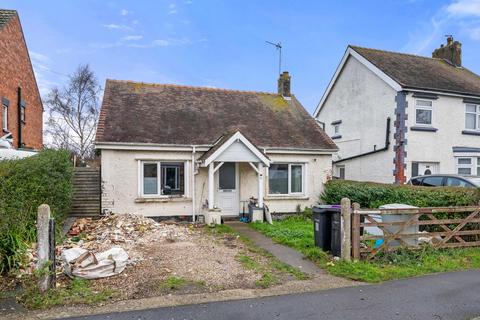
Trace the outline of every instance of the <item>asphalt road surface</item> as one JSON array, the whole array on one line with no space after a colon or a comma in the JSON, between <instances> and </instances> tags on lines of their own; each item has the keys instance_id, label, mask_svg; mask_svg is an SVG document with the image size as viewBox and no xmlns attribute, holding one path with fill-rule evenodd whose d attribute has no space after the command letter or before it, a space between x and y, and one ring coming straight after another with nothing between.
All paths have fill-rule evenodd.
<instances>
[{"instance_id":1,"label":"asphalt road surface","mask_svg":"<svg viewBox=\"0 0 480 320\"><path fill-rule=\"evenodd\" d=\"M69 319L86 319L90 320L111 319L126 320L167 319L171 320L198 319L210 320L215 319L237 320L260 319L283 319L287 320L300 319L367 319L371 320L382 319L431 319L440 320L453 319L457 320L474 318L480 315L480 269L471 271L446 273L411 279L388 282L376 285L343 288L309 293L253 299L154 309L97 315Z\"/></svg>"}]
</instances>

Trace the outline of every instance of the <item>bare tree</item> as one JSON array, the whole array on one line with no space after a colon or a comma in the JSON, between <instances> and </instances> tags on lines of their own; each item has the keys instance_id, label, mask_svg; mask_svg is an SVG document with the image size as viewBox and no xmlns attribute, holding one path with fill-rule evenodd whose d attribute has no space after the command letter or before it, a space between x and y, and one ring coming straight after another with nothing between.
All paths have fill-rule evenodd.
<instances>
[{"instance_id":1,"label":"bare tree","mask_svg":"<svg viewBox=\"0 0 480 320\"><path fill-rule=\"evenodd\" d=\"M75 154L83 161L93 156L93 144L99 109L99 96L101 89L93 72L88 65L80 65L74 73L69 76L69 81L65 87L61 89L57 87L53 88L48 95L46 101L49 111L49 117L47 123L47 132L51 137L51 143L53 148L63 148L71 151Z\"/></svg>"}]
</instances>

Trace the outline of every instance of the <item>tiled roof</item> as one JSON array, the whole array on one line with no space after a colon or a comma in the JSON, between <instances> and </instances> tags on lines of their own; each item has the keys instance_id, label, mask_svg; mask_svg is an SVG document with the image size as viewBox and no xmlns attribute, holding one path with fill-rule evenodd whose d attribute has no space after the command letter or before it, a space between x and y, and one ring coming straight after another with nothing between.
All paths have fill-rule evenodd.
<instances>
[{"instance_id":1,"label":"tiled roof","mask_svg":"<svg viewBox=\"0 0 480 320\"><path fill-rule=\"evenodd\" d=\"M14 10L12 10L0 9L0 29L8 23L11 19L17 15L17 12Z\"/></svg>"},{"instance_id":2,"label":"tiled roof","mask_svg":"<svg viewBox=\"0 0 480 320\"><path fill-rule=\"evenodd\" d=\"M246 135L251 142L259 147L282 148L320 149L334 150L336 146L297 100L293 96L289 101L279 95L270 93L158 84L149 84L127 81L107 80L96 136L96 142L145 143L185 145L212 145L227 132L239 131Z\"/></svg>"},{"instance_id":3,"label":"tiled roof","mask_svg":"<svg viewBox=\"0 0 480 320\"><path fill-rule=\"evenodd\" d=\"M405 88L420 89L480 96L480 77L474 73L463 67L456 67L444 60L440 59L420 56L379 50L354 46L350 46L351 48Z\"/></svg>"}]
</instances>

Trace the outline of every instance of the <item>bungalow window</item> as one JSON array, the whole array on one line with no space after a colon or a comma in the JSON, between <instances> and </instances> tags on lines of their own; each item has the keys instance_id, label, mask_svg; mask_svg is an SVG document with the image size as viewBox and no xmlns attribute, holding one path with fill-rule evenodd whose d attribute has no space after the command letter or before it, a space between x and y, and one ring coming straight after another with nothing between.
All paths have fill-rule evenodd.
<instances>
[{"instance_id":1,"label":"bungalow window","mask_svg":"<svg viewBox=\"0 0 480 320\"><path fill-rule=\"evenodd\" d=\"M302 194L304 189L304 164L272 164L269 169L269 194L276 195Z\"/></svg>"},{"instance_id":2,"label":"bungalow window","mask_svg":"<svg viewBox=\"0 0 480 320\"><path fill-rule=\"evenodd\" d=\"M415 111L416 116L415 120L417 125L429 126L432 125L432 101L428 100L416 100Z\"/></svg>"},{"instance_id":3,"label":"bungalow window","mask_svg":"<svg viewBox=\"0 0 480 320\"><path fill-rule=\"evenodd\" d=\"M2 127L4 131L8 132L8 106L6 105L2 105Z\"/></svg>"},{"instance_id":4,"label":"bungalow window","mask_svg":"<svg viewBox=\"0 0 480 320\"><path fill-rule=\"evenodd\" d=\"M480 130L480 105L472 104L466 104L465 124L465 128L471 130Z\"/></svg>"},{"instance_id":5,"label":"bungalow window","mask_svg":"<svg viewBox=\"0 0 480 320\"><path fill-rule=\"evenodd\" d=\"M462 175L475 175L480 176L480 157L457 157L456 160L457 174Z\"/></svg>"},{"instance_id":6,"label":"bungalow window","mask_svg":"<svg viewBox=\"0 0 480 320\"><path fill-rule=\"evenodd\" d=\"M143 181L142 188L142 195L147 196L174 195L184 195L184 188L185 184L184 181L185 177L184 170L185 164L182 162L142 162L142 177Z\"/></svg>"}]
</instances>

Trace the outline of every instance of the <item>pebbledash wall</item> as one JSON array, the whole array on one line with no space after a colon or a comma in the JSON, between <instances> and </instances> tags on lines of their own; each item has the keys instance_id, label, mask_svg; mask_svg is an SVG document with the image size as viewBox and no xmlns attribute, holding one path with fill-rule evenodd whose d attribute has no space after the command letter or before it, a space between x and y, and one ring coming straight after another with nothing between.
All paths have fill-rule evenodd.
<instances>
[{"instance_id":1,"label":"pebbledash wall","mask_svg":"<svg viewBox=\"0 0 480 320\"><path fill-rule=\"evenodd\" d=\"M0 65L0 107L3 108L2 104L8 104L8 130L13 136L13 144L14 148L18 148L18 89L20 86L22 99L25 104L25 122L22 126L22 142L25 148L40 149L43 147L42 125L43 108L29 56L18 15L15 15L0 31L0 50L1 54ZM0 137L6 133L0 128ZM2 112L0 112L0 126L2 123Z\"/></svg>"},{"instance_id":2,"label":"pebbledash wall","mask_svg":"<svg viewBox=\"0 0 480 320\"><path fill-rule=\"evenodd\" d=\"M102 196L102 210L106 209L116 213L138 213L147 216L190 216L192 212L192 195L193 191L192 176L192 152L146 151L111 150L103 149L100 154L102 163L101 170L103 191ZM299 204L302 208L317 204L325 183L331 176L331 154L306 155L298 154L270 154L266 153L273 162L305 163L305 193L300 196L274 196L268 195L268 168L265 172L265 202L269 207L271 212L278 212L283 213L296 211ZM138 195L139 177L139 163L143 160L159 160L182 161L186 162L186 189L184 197L160 198L143 198ZM258 182L256 172L246 163L239 163L240 200L247 200L251 197L258 197ZM207 168L200 167L195 178L195 214L203 214L202 205L208 197ZM196 160L200 157L203 152L196 152Z\"/></svg>"},{"instance_id":3,"label":"pebbledash wall","mask_svg":"<svg viewBox=\"0 0 480 320\"><path fill-rule=\"evenodd\" d=\"M405 147L407 155L406 162L406 173L407 177L411 177L412 167L412 162L423 162L438 163L438 172L445 174L456 174L456 166L455 157L462 156L480 157L480 152L465 152L455 153L452 147L461 147L467 149L472 149L476 148L480 150L480 135L479 131L468 134L465 128L465 114L466 107L463 98L442 95L438 95L436 99L431 99L432 103L432 128L437 131L419 131L415 130L415 98L411 92L407 96L408 105L406 112L408 116L406 138L407 142Z\"/></svg>"},{"instance_id":4,"label":"pebbledash wall","mask_svg":"<svg viewBox=\"0 0 480 320\"><path fill-rule=\"evenodd\" d=\"M339 152L334 156L333 161L342 159L383 148L385 144L387 120L390 116L390 146L388 151L380 152L334 164L334 175L338 175L340 167L345 166L345 178L351 180L362 180L389 183L394 183L393 172L394 168L393 157L395 110L396 106L395 97L397 92L352 56L350 56L322 108L317 119L324 123L326 133L332 138L339 148ZM340 121L339 132L336 136L334 131L334 123Z\"/></svg>"}]
</instances>

